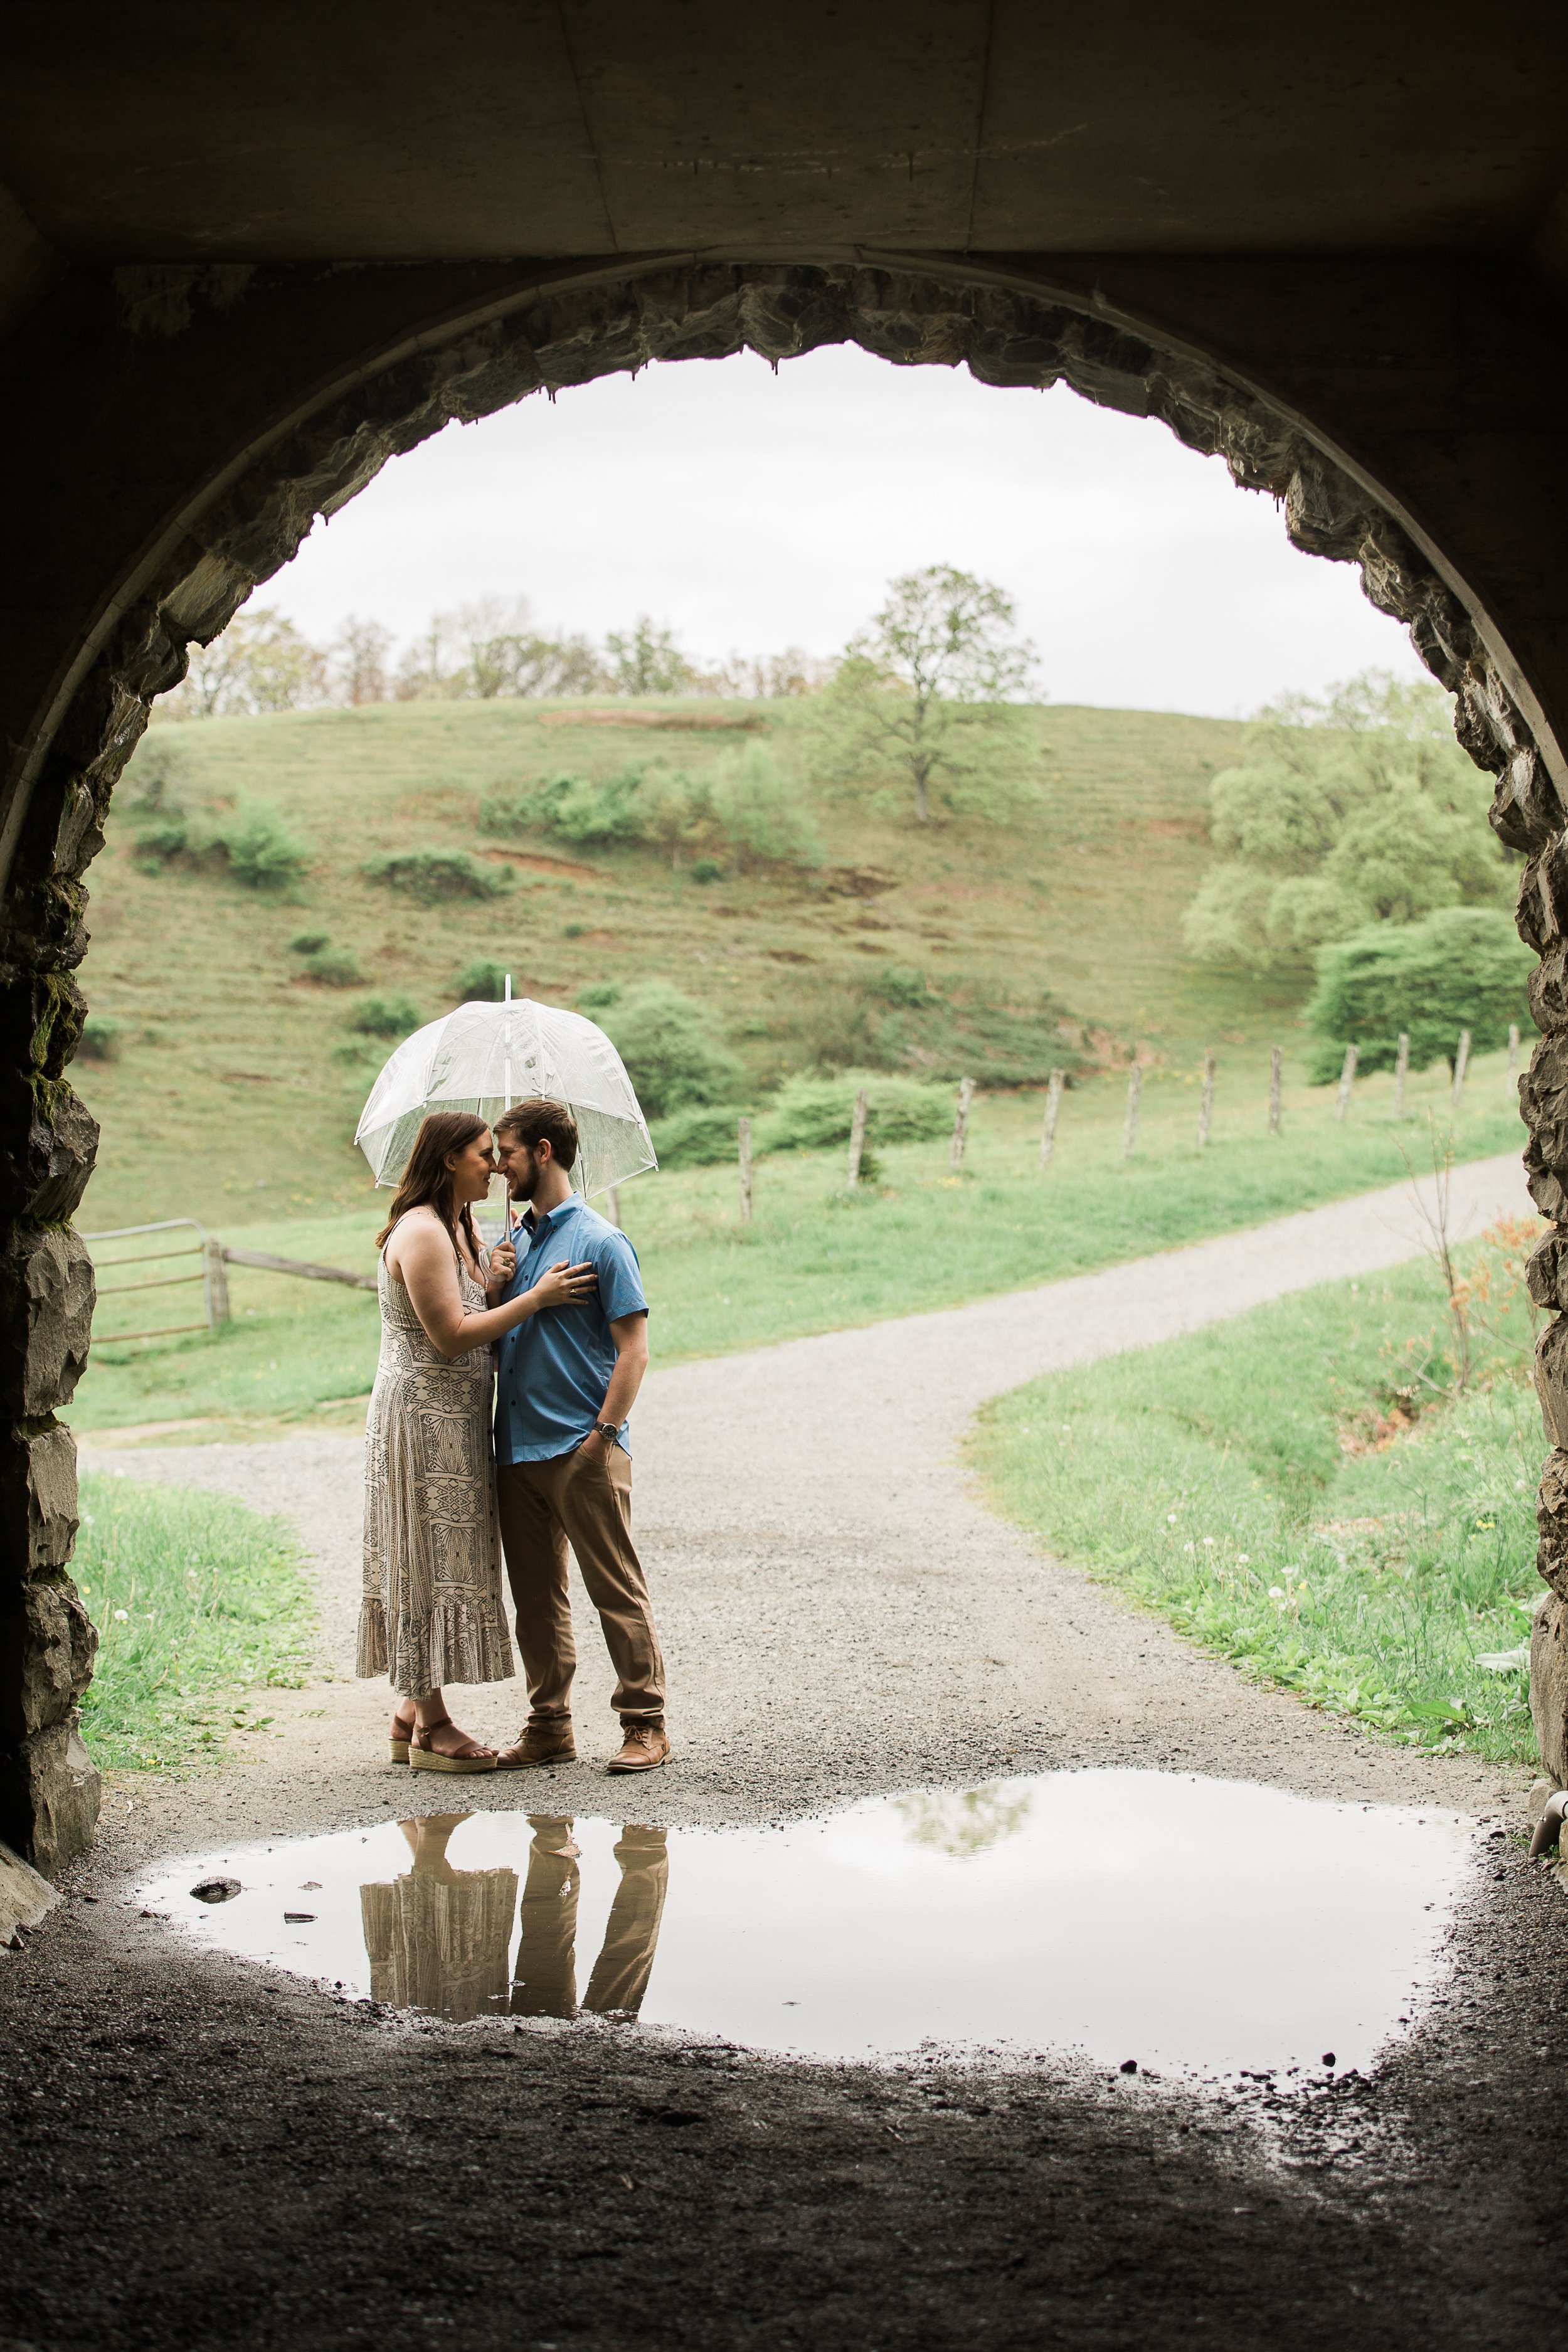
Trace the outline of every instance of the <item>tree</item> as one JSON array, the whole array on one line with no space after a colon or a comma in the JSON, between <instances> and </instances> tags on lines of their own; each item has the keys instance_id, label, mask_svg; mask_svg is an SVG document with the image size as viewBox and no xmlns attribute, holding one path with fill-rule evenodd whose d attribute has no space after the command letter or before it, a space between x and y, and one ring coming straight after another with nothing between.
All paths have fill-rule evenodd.
<instances>
[{"instance_id":1,"label":"tree","mask_svg":"<svg viewBox=\"0 0 1568 2352\"><path fill-rule=\"evenodd\" d=\"M391 633L379 622L361 620L352 614L343 622L331 654L337 698L354 708L384 703L392 698L386 660L392 646Z\"/></svg>"},{"instance_id":2,"label":"tree","mask_svg":"<svg viewBox=\"0 0 1568 2352\"><path fill-rule=\"evenodd\" d=\"M610 633L605 641L613 669L613 688L617 693L632 697L680 694L690 691L694 674L668 628L656 627L648 615L639 615L630 635Z\"/></svg>"},{"instance_id":3,"label":"tree","mask_svg":"<svg viewBox=\"0 0 1568 2352\"><path fill-rule=\"evenodd\" d=\"M634 822L641 837L668 856L672 869L679 869L683 848L700 854L712 845L718 829L708 782L658 763L641 774Z\"/></svg>"},{"instance_id":4,"label":"tree","mask_svg":"<svg viewBox=\"0 0 1568 2352\"><path fill-rule=\"evenodd\" d=\"M175 692L164 698L164 716L176 719L200 719L274 712L324 702L328 695L328 659L278 610L264 607L238 614L208 646L193 646L185 679Z\"/></svg>"},{"instance_id":5,"label":"tree","mask_svg":"<svg viewBox=\"0 0 1568 2352\"><path fill-rule=\"evenodd\" d=\"M891 776L910 794L915 822L930 823L939 801L951 809L997 807L1016 788L1025 746L1022 712L1014 700L1033 672L1034 647L1015 635L1015 608L1003 590L950 566L935 565L891 581L888 601L867 630L850 641L819 704L818 730L829 771L847 782L885 784Z\"/></svg>"},{"instance_id":6,"label":"tree","mask_svg":"<svg viewBox=\"0 0 1568 2352\"><path fill-rule=\"evenodd\" d=\"M785 773L769 744L753 740L721 757L709 787L709 801L717 829L740 865L811 868L822 865L824 850L799 783Z\"/></svg>"},{"instance_id":7,"label":"tree","mask_svg":"<svg viewBox=\"0 0 1568 2352\"><path fill-rule=\"evenodd\" d=\"M792 698L820 693L831 678L833 665L810 656L800 646L791 646L777 655L748 656L733 652L711 668L696 670L692 675L695 690L719 698L753 699Z\"/></svg>"},{"instance_id":8,"label":"tree","mask_svg":"<svg viewBox=\"0 0 1568 2352\"><path fill-rule=\"evenodd\" d=\"M527 598L483 597L456 609L434 614L422 635L406 650L399 669L395 692L400 699L484 699L559 696L610 690L614 684L597 650L584 636L551 637L534 630Z\"/></svg>"},{"instance_id":9,"label":"tree","mask_svg":"<svg viewBox=\"0 0 1568 2352\"><path fill-rule=\"evenodd\" d=\"M529 603L523 596L508 601L491 597L466 605L443 618L448 633L463 645L467 660L452 679L451 691L462 698L486 699L552 696L600 690L608 683L604 662L585 637L552 638L533 628Z\"/></svg>"},{"instance_id":10,"label":"tree","mask_svg":"<svg viewBox=\"0 0 1568 2352\"><path fill-rule=\"evenodd\" d=\"M1354 1042L1363 1071L1394 1066L1401 1031L1409 1036L1411 1065L1418 1070L1454 1054L1460 1029L1469 1029L1475 1048L1483 1051L1504 1045L1510 1024L1521 1020L1526 1011L1525 981L1534 961L1506 914L1497 908L1447 907L1412 925L1373 924L1318 951L1318 985L1306 1011L1309 1024L1321 1042L1314 1055L1313 1075L1321 1083L1338 1074L1346 1045Z\"/></svg>"},{"instance_id":11,"label":"tree","mask_svg":"<svg viewBox=\"0 0 1568 2352\"><path fill-rule=\"evenodd\" d=\"M1183 919L1187 944L1205 961L1267 971L1379 922L1409 925L1447 906L1502 907L1514 888L1509 858L1485 823L1492 784L1470 762L1453 738L1447 699L1436 687L1400 682L1373 671L1341 688L1321 703L1295 697L1263 710L1247 732L1242 763L1215 776L1211 792L1214 845L1221 853Z\"/></svg>"},{"instance_id":12,"label":"tree","mask_svg":"<svg viewBox=\"0 0 1568 2352\"><path fill-rule=\"evenodd\" d=\"M598 983L580 992L577 1004L605 1029L619 1050L646 1115L657 1118L685 1108L737 1100L744 1087L744 1075L737 1059L717 1037L708 1010L667 982L654 978L624 991L615 983Z\"/></svg>"}]
</instances>

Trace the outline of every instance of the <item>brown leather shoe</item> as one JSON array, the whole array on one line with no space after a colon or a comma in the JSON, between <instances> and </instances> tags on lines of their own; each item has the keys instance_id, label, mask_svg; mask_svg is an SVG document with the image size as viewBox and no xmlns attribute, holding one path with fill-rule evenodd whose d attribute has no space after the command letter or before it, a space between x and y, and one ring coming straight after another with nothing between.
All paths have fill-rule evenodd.
<instances>
[{"instance_id":1,"label":"brown leather shoe","mask_svg":"<svg viewBox=\"0 0 1568 2352\"><path fill-rule=\"evenodd\" d=\"M502 1770L530 1768L575 1760L576 1753L571 1718L530 1719L516 1743L498 1755L497 1769Z\"/></svg>"},{"instance_id":2,"label":"brown leather shoe","mask_svg":"<svg viewBox=\"0 0 1568 2352\"><path fill-rule=\"evenodd\" d=\"M661 1767L670 1759L672 1752L661 1718L624 1723L625 1740L621 1750L608 1760L606 1769L613 1773L640 1772Z\"/></svg>"}]
</instances>

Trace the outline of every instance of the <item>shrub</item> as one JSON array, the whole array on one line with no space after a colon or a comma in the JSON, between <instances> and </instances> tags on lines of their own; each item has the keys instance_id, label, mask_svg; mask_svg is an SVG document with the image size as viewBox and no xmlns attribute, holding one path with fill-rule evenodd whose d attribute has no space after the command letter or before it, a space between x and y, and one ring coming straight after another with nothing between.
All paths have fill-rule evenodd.
<instances>
[{"instance_id":1,"label":"shrub","mask_svg":"<svg viewBox=\"0 0 1568 2352\"><path fill-rule=\"evenodd\" d=\"M348 987L362 984L364 977L351 952L324 946L306 955L303 967L306 976L319 984L332 987Z\"/></svg>"},{"instance_id":2,"label":"shrub","mask_svg":"<svg viewBox=\"0 0 1568 2352\"><path fill-rule=\"evenodd\" d=\"M133 856L138 864L153 870L163 866L186 853L190 846L190 819L185 812L174 804L159 804L148 818L139 824Z\"/></svg>"},{"instance_id":3,"label":"shrub","mask_svg":"<svg viewBox=\"0 0 1568 2352\"><path fill-rule=\"evenodd\" d=\"M742 864L815 868L823 862L823 849L800 786L785 775L770 746L753 741L724 755L717 765L709 793L713 817L720 832ZM695 878L703 878L694 866Z\"/></svg>"},{"instance_id":4,"label":"shrub","mask_svg":"<svg viewBox=\"0 0 1568 2352\"><path fill-rule=\"evenodd\" d=\"M620 1003L624 991L620 983L608 981L586 983L577 993L576 1009L592 1018Z\"/></svg>"},{"instance_id":5,"label":"shrub","mask_svg":"<svg viewBox=\"0 0 1568 2352\"><path fill-rule=\"evenodd\" d=\"M374 1037L401 1037L410 1034L421 1025L422 1017L418 1010L405 996L394 995L369 997L348 1015L349 1027L362 1034Z\"/></svg>"},{"instance_id":6,"label":"shrub","mask_svg":"<svg viewBox=\"0 0 1568 2352\"><path fill-rule=\"evenodd\" d=\"M708 1011L666 982L652 979L617 994L610 1003L597 1004L594 1013L620 1052L646 1114L655 1118L689 1107L728 1103L742 1091L742 1073L736 1057L716 1037Z\"/></svg>"},{"instance_id":7,"label":"shrub","mask_svg":"<svg viewBox=\"0 0 1568 2352\"><path fill-rule=\"evenodd\" d=\"M679 870L683 850L697 852L699 863L711 863L710 853L721 832L712 803L710 782L658 763L645 775L637 806L637 827L641 839L668 856L672 870Z\"/></svg>"},{"instance_id":8,"label":"shrub","mask_svg":"<svg viewBox=\"0 0 1568 2352\"><path fill-rule=\"evenodd\" d=\"M500 837L542 832L578 845L637 839L642 831L636 800L642 780L641 770L627 769L602 781L567 773L541 782L499 788L485 795L479 806L479 830Z\"/></svg>"},{"instance_id":9,"label":"shrub","mask_svg":"<svg viewBox=\"0 0 1568 2352\"><path fill-rule=\"evenodd\" d=\"M658 1122L650 1131L661 1167L670 1170L721 1164L736 1159L738 1151L738 1122L744 1106L726 1105L687 1108Z\"/></svg>"},{"instance_id":10,"label":"shrub","mask_svg":"<svg viewBox=\"0 0 1568 2352\"><path fill-rule=\"evenodd\" d=\"M290 951L304 956L310 956L318 953L329 945L328 935L317 932L306 932L296 936L289 943Z\"/></svg>"},{"instance_id":11,"label":"shrub","mask_svg":"<svg viewBox=\"0 0 1568 2352\"><path fill-rule=\"evenodd\" d=\"M950 1089L909 1080L848 1072L831 1079L797 1076L784 1082L761 1129L760 1147L768 1151L826 1148L848 1140L857 1090L864 1083L868 1092L867 1138L882 1145L934 1139L950 1132L954 1110Z\"/></svg>"},{"instance_id":12,"label":"shrub","mask_svg":"<svg viewBox=\"0 0 1568 2352\"><path fill-rule=\"evenodd\" d=\"M1324 703L1295 698L1262 712L1247 731L1241 764L1218 773L1212 785L1213 843L1223 862L1211 868L1183 920L1187 944L1205 961L1267 971L1331 942L1344 942L1373 920L1413 928L1438 908L1504 907L1513 895L1510 859L1484 821L1492 787L1455 741L1448 698L1433 684L1409 685L1374 670L1334 691Z\"/></svg>"},{"instance_id":13,"label":"shrub","mask_svg":"<svg viewBox=\"0 0 1568 2352\"><path fill-rule=\"evenodd\" d=\"M78 1057L86 1061L107 1062L117 1057L120 1046L121 1024L110 1016L97 1013L88 1013L77 1049Z\"/></svg>"},{"instance_id":14,"label":"shrub","mask_svg":"<svg viewBox=\"0 0 1568 2352\"><path fill-rule=\"evenodd\" d=\"M1356 1043L1363 1071L1394 1066L1400 1031L1409 1034L1411 1066L1418 1070L1455 1053L1459 1030L1468 1028L1478 1052L1504 1045L1509 1025L1526 1014L1524 982L1533 960L1501 909L1449 907L1411 925L1373 924L1318 952L1318 985L1307 1008L1307 1022L1321 1041L1312 1057L1312 1075L1320 1084L1338 1075L1346 1045Z\"/></svg>"},{"instance_id":15,"label":"shrub","mask_svg":"<svg viewBox=\"0 0 1568 2352\"><path fill-rule=\"evenodd\" d=\"M710 857L704 856L697 859L690 869L692 881L700 885L707 885L721 877L724 869L720 862Z\"/></svg>"},{"instance_id":16,"label":"shrub","mask_svg":"<svg viewBox=\"0 0 1568 2352\"><path fill-rule=\"evenodd\" d=\"M239 815L215 834L213 845L226 854L231 874L245 886L258 889L279 889L294 882L310 864L309 844L289 831L276 814L267 808L240 812Z\"/></svg>"},{"instance_id":17,"label":"shrub","mask_svg":"<svg viewBox=\"0 0 1568 2352\"><path fill-rule=\"evenodd\" d=\"M493 961L481 959L471 962L456 977L453 991L459 1002L502 1002L505 995L506 972L500 965Z\"/></svg>"},{"instance_id":18,"label":"shrub","mask_svg":"<svg viewBox=\"0 0 1568 2352\"><path fill-rule=\"evenodd\" d=\"M906 1010L926 1009L939 1004L942 1000L928 984L923 972L914 967L893 964L873 972L864 983L865 993L872 999L892 1007Z\"/></svg>"},{"instance_id":19,"label":"shrub","mask_svg":"<svg viewBox=\"0 0 1568 2352\"><path fill-rule=\"evenodd\" d=\"M503 838L524 835L535 829L538 822L534 809L534 788L527 785L500 786L481 796L477 823L481 833Z\"/></svg>"},{"instance_id":20,"label":"shrub","mask_svg":"<svg viewBox=\"0 0 1568 2352\"><path fill-rule=\"evenodd\" d=\"M384 855L368 862L364 870L369 878L429 905L465 898L489 898L510 887L512 877L506 870L491 871L480 866L468 851L431 849Z\"/></svg>"}]
</instances>

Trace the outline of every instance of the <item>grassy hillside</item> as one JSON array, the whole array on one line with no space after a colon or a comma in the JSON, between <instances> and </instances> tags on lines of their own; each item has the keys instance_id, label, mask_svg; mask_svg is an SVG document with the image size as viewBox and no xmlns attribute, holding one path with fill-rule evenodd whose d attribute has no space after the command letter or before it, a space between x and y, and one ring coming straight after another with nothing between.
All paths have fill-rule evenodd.
<instances>
[{"instance_id":1,"label":"grassy hillside","mask_svg":"<svg viewBox=\"0 0 1568 2352\"><path fill-rule=\"evenodd\" d=\"M1237 726L1186 717L1061 709L1038 711L1037 814L1026 824L916 828L832 798L815 807L826 860L818 873L693 879L647 846L584 851L494 840L477 830L483 793L570 772L595 778L659 761L695 774L734 745L765 736L792 761L803 706L677 703L607 709L496 701L326 709L155 729L131 766L94 873L85 989L96 1014L114 1024L114 1058L79 1066L78 1083L105 1128L101 1158L81 1221L88 1229L181 1213L226 1227L331 1213L367 1203L368 1181L351 1141L357 1113L387 1045L354 1036L349 1020L370 996L398 993L429 1019L456 1002L456 975L478 956L510 968L518 992L569 1003L585 983L664 975L708 1003L757 1090L824 1056L881 971L918 971L956 1038L1010 1029L1028 1063L1078 1048L1090 1065L1137 1043L1173 1074L1190 1073L1206 1044L1252 1050L1275 1034L1290 1046L1299 984L1246 984L1198 969L1182 955L1178 921L1207 859L1208 780L1235 753ZM215 823L270 810L309 846L308 868L284 891L247 887L219 862L140 860L136 803L156 778L168 799ZM511 877L501 897L422 905L365 872L374 857L432 849L469 851L485 872ZM363 977L359 986L331 987L308 976L291 940L323 936Z\"/></svg>"}]
</instances>

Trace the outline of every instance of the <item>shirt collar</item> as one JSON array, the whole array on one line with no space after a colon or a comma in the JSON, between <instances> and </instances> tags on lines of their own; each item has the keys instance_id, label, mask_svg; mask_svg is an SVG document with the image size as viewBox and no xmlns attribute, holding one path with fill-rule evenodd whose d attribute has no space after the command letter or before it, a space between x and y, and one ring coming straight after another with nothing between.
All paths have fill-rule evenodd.
<instances>
[{"instance_id":1,"label":"shirt collar","mask_svg":"<svg viewBox=\"0 0 1568 2352\"><path fill-rule=\"evenodd\" d=\"M574 1194L542 1217L538 1217L531 1207L525 1211L522 1222L531 1239L536 1239L542 1234L553 1230L558 1223L580 1204Z\"/></svg>"}]
</instances>

